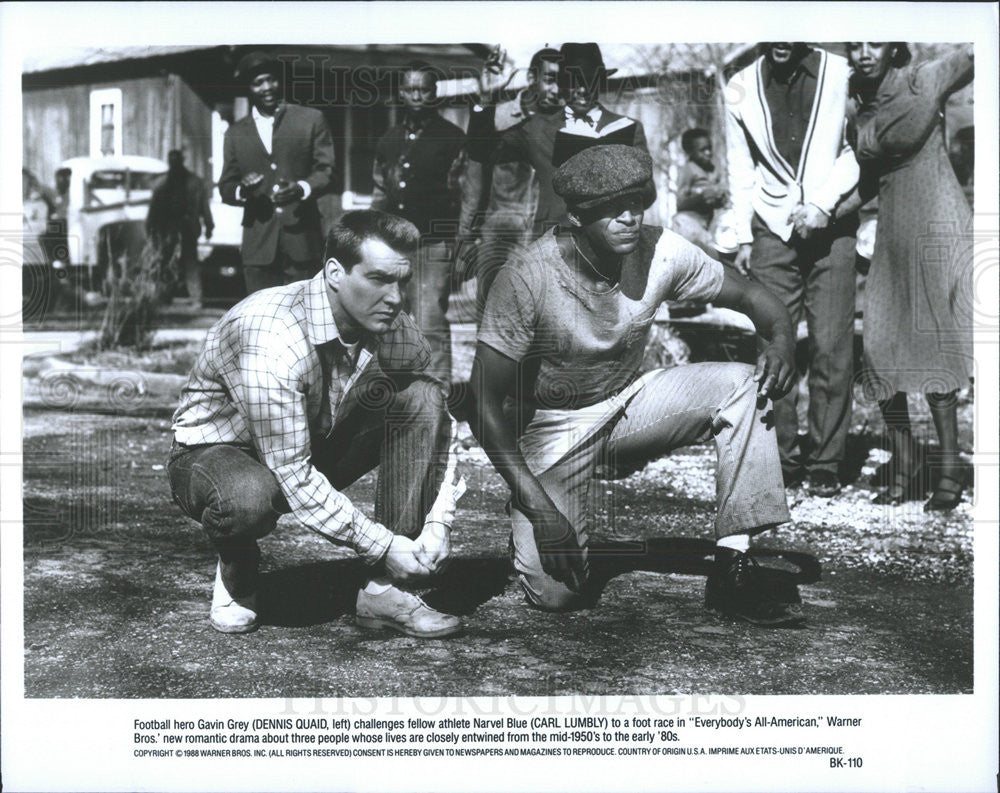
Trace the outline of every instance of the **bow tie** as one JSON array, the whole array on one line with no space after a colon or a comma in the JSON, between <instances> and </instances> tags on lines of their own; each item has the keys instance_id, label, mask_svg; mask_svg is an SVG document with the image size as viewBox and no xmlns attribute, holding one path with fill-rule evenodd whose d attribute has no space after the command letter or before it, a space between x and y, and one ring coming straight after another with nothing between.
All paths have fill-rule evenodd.
<instances>
[{"instance_id":1,"label":"bow tie","mask_svg":"<svg viewBox=\"0 0 1000 793\"><path fill-rule=\"evenodd\" d=\"M589 126L594 127L596 123L596 119L591 116L589 110L585 112L579 112L567 107L567 114L569 119L584 122Z\"/></svg>"}]
</instances>

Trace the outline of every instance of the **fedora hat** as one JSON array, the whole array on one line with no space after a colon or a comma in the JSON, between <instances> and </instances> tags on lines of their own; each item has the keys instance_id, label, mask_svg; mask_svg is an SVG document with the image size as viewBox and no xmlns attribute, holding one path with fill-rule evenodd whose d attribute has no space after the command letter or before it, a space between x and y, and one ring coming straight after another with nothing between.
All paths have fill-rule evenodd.
<instances>
[{"instance_id":1,"label":"fedora hat","mask_svg":"<svg viewBox=\"0 0 1000 793\"><path fill-rule=\"evenodd\" d=\"M574 72L586 79L598 78L603 79L615 73L617 69L606 69L599 45L595 42L575 43L564 43L560 49L562 57L560 71L566 73Z\"/></svg>"},{"instance_id":2,"label":"fedora hat","mask_svg":"<svg viewBox=\"0 0 1000 793\"><path fill-rule=\"evenodd\" d=\"M279 77L283 74L281 62L269 54L262 51L252 51L241 58L236 66L235 79L241 83L247 84L255 77L264 72L269 72Z\"/></svg>"}]
</instances>

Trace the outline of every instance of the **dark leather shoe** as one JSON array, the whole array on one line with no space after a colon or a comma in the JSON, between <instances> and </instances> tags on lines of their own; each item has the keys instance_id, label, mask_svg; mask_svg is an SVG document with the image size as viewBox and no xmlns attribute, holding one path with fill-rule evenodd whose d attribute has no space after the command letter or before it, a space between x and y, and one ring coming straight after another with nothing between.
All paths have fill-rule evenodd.
<instances>
[{"instance_id":1,"label":"dark leather shoe","mask_svg":"<svg viewBox=\"0 0 1000 793\"><path fill-rule=\"evenodd\" d=\"M716 553L715 565L708 578L705 599L706 607L728 616L766 627L789 627L801 624L805 619L801 610L801 600L795 586L780 586L769 580L766 570L760 567L750 554L727 549L718 549Z\"/></svg>"},{"instance_id":2,"label":"dark leather shoe","mask_svg":"<svg viewBox=\"0 0 1000 793\"><path fill-rule=\"evenodd\" d=\"M801 486L805 477L805 471L801 468L791 469L782 468L782 472L784 487L787 489L793 489Z\"/></svg>"},{"instance_id":3,"label":"dark leather shoe","mask_svg":"<svg viewBox=\"0 0 1000 793\"><path fill-rule=\"evenodd\" d=\"M826 498L833 497L841 492L841 486L837 475L833 472L825 470L817 470L809 474L806 486L808 493L815 496Z\"/></svg>"}]
</instances>

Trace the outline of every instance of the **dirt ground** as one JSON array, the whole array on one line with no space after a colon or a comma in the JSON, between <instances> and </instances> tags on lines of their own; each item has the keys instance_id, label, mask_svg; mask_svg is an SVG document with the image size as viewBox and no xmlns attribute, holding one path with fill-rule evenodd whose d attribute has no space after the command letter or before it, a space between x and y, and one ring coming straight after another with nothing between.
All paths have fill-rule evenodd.
<instances>
[{"instance_id":1,"label":"dirt ground","mask_svg":"<svg viewBox=\"0 0 1000 793\"><path fill-rule=\"evenodd\" d=\"M262 544L262 628L249 636L226 636L211 630L207 618L215 560L198 525L183 516L170 500L163 463L170 441L171 381L152 378L146 391L111 382L61 396L29 376L25 386L24 445L25 690L28 697L140 698L616 694L962 693L972 691L972 504L965 503L949 516L926 516L917 501L898 508L876 507L865 478L884 457L873 412L858 411L846 476L852 483L832 502L791 493L794 522L766 538L775 564L798 576L809 621L802 629L769 631L723 620L702 610L705 565L710 553L714 456L709 446L684 449L624 479L600 485L596 507L603 528L592 556L595 575L606 584L596 608L560 616L528 608L507 562L506 487L461 425L469 446L460 461L470 489L460 505L454 534L455 560L426 597L439 607L464 615L464 635L436 642L362 631L353 625L353 599L365 571L355 558L286 517ZM371 474L347 491L363 510L371 510L374 478ZM963 442L968 448L972 405L962 406ZM928 438L927 414L916 414L917 432Z\"/></svg>"}]
</instances>

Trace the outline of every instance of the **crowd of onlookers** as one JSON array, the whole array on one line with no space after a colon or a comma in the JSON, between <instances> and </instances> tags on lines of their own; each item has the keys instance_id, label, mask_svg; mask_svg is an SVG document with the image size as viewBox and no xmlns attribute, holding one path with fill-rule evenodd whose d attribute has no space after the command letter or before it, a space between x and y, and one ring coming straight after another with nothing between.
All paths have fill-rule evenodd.
<instances>
[{"instance_id":1,"label":"crowd of onlookers","mask_svg":"<svg viewBox=\"0 0 1000 793\"><path fill-rule=\"evenodd\" d=\"M954 507L965 484L957 439L955 399L971 377L971 248L962 242L969 229L973 142L972 128L951 131L948 147L941 122L944 101L972 78L972 52L957 46L945 57L915 63L906 43L846 43L846 58L796 42L762 44L762 55L732 77L725 92L726 168L717 161L710 130L690 127L679 140L686 159L676 172L673 230L713 257L766 287L784 303L794 323L808 326L808 431L800 444L796 389L774 406L786 483L826 496L837 493L852 405L853 333L858 282L864 283L864 387L882 406L892 455L879 499L895 504L921 491L920 471L933 470L934 492L927 509ZM599 102L611 74L596 43L569 43L537 51L526 68L527 87L511 95L511 68L499 46L488 55L472 99L467 131L445 120L438 111L438 69L417 61L400 70L395 88L403 113L375 146L373 207L404 217L422 232L419 260L408 288L408 308L431 345L436 369L447 379L451 369L451 338L446 312L456 278L476 278L478 319L497 273L514 251L567 220L566 204L551 186L558 165L591 145L647 146L642 122L611 111ZM236 76L250 96L251 112L229 128L219 189L224 201L244 206L242 258L248 292L308 277L323 254L318 196L330 188L335 166L332 141L322 113L283 101L282 63L259 51L242 59ZM153 193L146 228L151 237L177 244L173 266L188 295L198 301L202 289L195 241L214 230L207 189L184 165L182 151L171 151L168 172ZM931 461L910 436L906 394L926 395L940 442ZM68 174L57 173L55 191L38 187L49 206L51 226L65 215Z\"/></svg>"},{"instance_id":2,"label":"crowd of onlookers","mask_svg":"<svg viewBox=\"0 0 1000 793\"><path fill-rule=\"evenodd\" d=\"M220 632L245 632L257 628L258 543L289 510L316 532L354 549L372 568L355 604L358 624L427 638L453 635L461 621L397 586L440 571L447 561L457 500L465 489L454 456L455 425L445 395L452 376L448 301L459 262L477 279L478 334L467 408L470 428L509 489L510 558L528 602L550 611L592 606L599 594L587 560L593 526L591 492L598 470L628 471L692 443L713 440L717 455L714 561L704 590L706 607L766 628L802 623L801 598L793 581L778 582L755 561L752 539L790 521L786 488L803 487L818 498L837 496L851 421L858 251L869 261L865 299L863 384L883 411L892 458L876 501L890 505L921 496L920 473L929 466L936 476L925 511L950 511L966 487L958 443L957 395L972 375L970 208L948 159L940 112L947 97L973 78L972 50L959 46L942 58L915 64L905 43L848 42L846 58L800 42L774 42L730 79L725 91L726 179L722 180L705 130L690 130L680 141L689 159L678 176L677 234L643 221L657 194L644 125L599 103L610 74L597 43L569 43L537 52L528 66L528 87L505 100L510 79L499 47L486 60L466 132L438 113L438 72L417 61L400 70L396 90L403 112L374 148L372 207L340 216L324 239L316 197L330 189L335 165L331 134L320 111L284 102L280 64L265 52L250 52L238 64L237 78L250 95L251 112L226 130L220 192L225 203L243 207L242 257L249 296L214 324L181 393L167 469L174 501L205 529L219 556L210 620ZM758 334L756 363L708 362L642 371L657 309L673 301L715 305L746 314ZM188 259L204 213L204 199L177 163L153 194L149 230ZM925 395L939 438L932 461L911 436L906 394ZM800 438L795 328L807 325L808 429ZM377 466L375 521L354 507L341 489Z\"/></svg>"}]
</instances>

